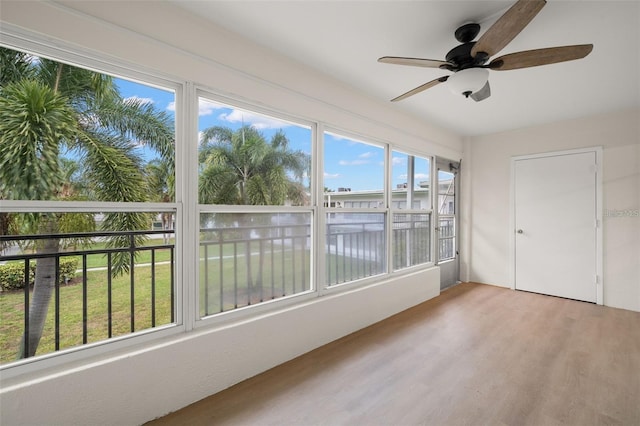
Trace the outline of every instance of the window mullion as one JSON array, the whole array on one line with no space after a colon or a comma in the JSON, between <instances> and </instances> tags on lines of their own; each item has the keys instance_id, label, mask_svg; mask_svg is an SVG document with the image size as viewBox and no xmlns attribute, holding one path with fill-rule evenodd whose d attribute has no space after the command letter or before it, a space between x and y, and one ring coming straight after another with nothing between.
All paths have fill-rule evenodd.
<instances>
[{"instance_id":1,"label":"window mullion","mask_svg":"<svg viewBox=\"0 0 640 426\"><path fill-rule=\"evenodd\" d=\"M431 216L430 237L430 244L431 260L436 264L438 260L438 253L435 251L439 248L438 243L439 231L438 233L439 223L438 212L436 206L437 206L438 194L439 190L437 186L437 169L436 160L434 156L430 157L431 164L430 173L430 194L432 211Z\"/></svg>"},{"instance_id":2,"label":"window mullion","mask_svg":"<svg viewBox=\"0 0 640 426\"><path fill-rule=\"evenodd\" d=\"M330 206L325 207L324 202L324 127L322 123L318 123L313 136L312 157L313 166L312 169L312 180L315 191L315 219L314 224L315 240L316 260L315 283L318 296L323 294L327 291L326 274L326 219L327 211Z\"/></svg>"},{"instance_id":3,"label":"window mullion","mask_svg":"<svg viewBox=\"0 0 640 426\"><path fill-rule=\"evenodd\" d=\"M182 234L189 237L184 239L182 247L183 282L189 284L183 286L183 301L182 305L184 325L187 330L192 330L198 317L199 302L197 289L199 280L198 271L198 225L199 221L198 200L198 160L197 156L198 146L198 134L197 130L198 110L196 90L194 83L186 82L182 97L176 99L178 116L178 125L181 130L179 134L182 138L177 145L176 150L181 161L177 164L183 167L180 174L177 169L176 184L180 191L178 200L183 203Z\"/></svg>"},{"instance_id":4,"label":"window mullion","mask_svg":"<svg viewBox=\"0 0 640 426\"><path fill-rule=\"evenodd\" d=\"M385 175L384 194L386 218L385 224L386 232L386 272L390 274L393 270L393 258L394 254L393 243L393 221L392 198L392 181L393 177L392 172L392 151L390 146L388 143L385 147Z\"/></svg>"}]
</instances>

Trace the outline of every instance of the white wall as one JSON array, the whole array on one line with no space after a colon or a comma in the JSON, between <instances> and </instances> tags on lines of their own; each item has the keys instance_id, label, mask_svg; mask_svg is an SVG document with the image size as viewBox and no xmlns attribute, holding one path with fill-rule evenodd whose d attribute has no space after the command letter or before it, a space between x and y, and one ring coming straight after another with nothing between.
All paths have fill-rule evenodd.
<instances>
[{"instance_id":1,"label":"white wall","mask_svg":"<svg viewBox=\"0 0 640 426\"><path fill-rule=\"evenodd\" d=\"M511 283L509 263L510 259L510 162L513 156L598 146L603 146L603 207L605 211L603 223L604 245L604 305L640 311L640 219L637 215L617 216L606 216L607 211L626 211L637 212L640 204L640 110L634 109L609 114L502 133L472 138L465 142L465 170L463 184L467 198L468 209L464 211L463 228L469 232L464 237L466 278L471 281L509 287Z\"/></svg>"},{"instance_id":2,"label":"white wall","mask_svg":"<svg viewBox=\"0 0 640 426\"><path fill-rule=\"evenodd\" d=\"M215 328L203 328L158 342L149 343L118 353L106 353L99 357L3 379L0 391L0 425L35 424L138 424L175 410L292 358L439 295L439 269L432 268L344 293L328 295L297 306ZM1 5L2 41L25 39L22 43L38 50L40 42L85 55L99 68L96 58L178 81L195 82L222 94L381 140L421 153L460 159L463 140L457 135L397 112L386 103L376 101L339 84L323 75L261 49L163 2L155 2L151 10L146 2L28 2L3 0ZM31 33L40 33L39 42L31 43Z\"/></svg>"},{"instance_id":3,"label":"white wall","mask_svg":"<svg viewBox=\"0 0 640 426\"><path fill-rule=\"evenodd\" d=\"M77 364L41 375L30 381L3 382L0 394L0 425L122 425L139 424L178 409L295 357L438 295L439 291L439 270L434 268L425 271L343 294L323 297L308 303L228 326L193 332L186 335L101 360Z\"/></svg>"}]
</instances>

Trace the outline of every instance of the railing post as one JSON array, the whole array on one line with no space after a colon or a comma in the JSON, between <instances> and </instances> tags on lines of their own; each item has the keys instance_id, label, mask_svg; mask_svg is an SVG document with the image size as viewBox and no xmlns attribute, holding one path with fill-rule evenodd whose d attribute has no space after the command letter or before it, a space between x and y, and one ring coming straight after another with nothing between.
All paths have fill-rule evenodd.
<instances>
[{"instance_id":1,"label":"railing post","mask_svg":"<svg viewBox=\"0 0 640 426\"><path fill-rule=\"evenodd\" d=\"M47 343L50 352L66 349L68 338L85 344L98 340L93 335L89 336L91 325L98 314L102 318L106 315L107 338L112 338L116 334L127 333L114 326L114 315L126 313L126 306L123 312L114 313L116 288L115 280L112 275L113 265L113 253L129 253L130 269L131 273L129 282L131 311L131 332L135 331L135 286L135 273L137 252L150 250L151 265L151 278L150 297L145 300L145 306L150 307L151 313L150 327L156 327L159 321L157 248L170 249L170 261L171 323L175 322L175 249L173 245L166 244L161 246L136 247L136 236L154 233L154 231L107 231L103 232L52 233L33 235L1 235L0 241L11 243L17 241L35 242L54 239L58 240L79 238L88 239L99 237L114 237L127 238L130 245L105 248L101 247L52 253L21 253L13 254L1 253L0 261L19 261L23 272L22 287L17 296L22 299L18 328L10 332L12 336L19 333L23 335L20 340L15 336L20 346L19 356L23 358L32 357L30 353L34 346L28 337L36 331L32 323L35 317L31 284L32 260L47 259L52 263L52 285L50 295L54 297L48 313L47 322L51 327L45 327L46 334L40 337ZM62 285L66 277L61 268L62 259L77 258L82 262L80 271L83 275L75 290ZM89 291L89 268L92 255L104 254L106 258L106 276L104 281L92 276L91 291ZM81 318L74 323L79 327L68 327L69 323L66 308L71 302ZM94 291L101 282L105 284L106 294ZM116 281L123 286L126 301L127 279ZM98 300L104 308L94 306ZM163 322L166 317L163 310Z\"/></svg>"},{"instance_id":2,"label":"railing post","mask_svg":"<svg viewBox=\"0 0 640 426\"><path fill-rule=\"evenodd\" d=\"M204 244L203 250L204 260L203 258L204 266L203 264L204 272L204 312L205 316L209 315L209 257L208 250L209 244Z\"/></svg>"},{"instance_id":3,"label":"railing post","mask_svg":"<svg viewBox=\"0 0 640 426\"><path fill-rule=\"evenodd\" d=\"M129 258L129 265L130 287L130 331L133 333L135 330L135 279L134 274L135 266L135 257L134 253L135 247L135 242L134 235L132 234L130 235Z\"/></svg>"},{"instance_id":4,"label":"railing post","mask_svg":"<svg viewBox=\"0 0 640 426\"><path fill-rule=\"evenodd\" d=\"M155 249L152 249L151 252L151 323L152 327L155 327L156 321L156 294L155 259Z\"/></svg>"},{"instance_id":5,"label":"railing post","mask_svg":"<svg viewBox=\"0 0 640 426\"><path fill-rule=\"evenodd\" d=\"M108 252L107 255L107 289L108 297L107 295L108 309L108 337L111 338L112 336L112 307L113 303L112 298L112 253Z\"/></svg>"},{"instance_id":6,"label":"railing post","mask_svg":"<svg viewBox=\"0 0 640 426\"><path fill-rule=\"evenodd\" d=\"M87 277L87 256L85 253L82 257L82 269L83 273L82 288L82 334L83 345L87 343L87 295L88 288Z\"/></svg>"},{"instance_id":7,"label":"railing post","mask_svg":"<svg viewBox=\"0 0 640 426\"><path fill-rule=\"evenodd\" d=\"M54 296L54 331L55 349L57 352L60 348L60 283L60 255L56 255L55 273Z\"/></svg>"},{"instance_id":8,"label":"railing post","mask_svg":"<svg viewBox=\"0 0 640 426\"><path fill-rule=\"evenodd\" d=\"M271 299L275 299L275 258L274 260L275 247L274 238L271 238L270 241L271 254L270 259L271 272L270 276L271 280Z\"/></svg>"},{"instance_id":9,"label":"railing post","mask_svg":"<svg viewBox=\"0 0 640 426\"><path fill-rule=\"evenodd\" d=\"M30 288L30 258L27 257L25 260L24 275L25 282L24 283L24 326L23 347L23 351L22 355L26 358L29 357L29 336L30 328L29 330L30 318L29 312L30 310L29 296Z\"/></svg>"},{"instance_id":10,"label":"railing post","mask_svg":"<svg viewBox=\"0 0 640 426\"><path fill-rule=\"evenodd\" d=\"M219 266L220 282L219 286L220 286L219 290L220 298L220 312L224 312L224 270L223 266L224 252L224 239L223 230L218 231L219 239Z\"/></svg>"},{"instance_id":11,"label":"railing post","mask_svg":"<svg viewBox=\"0 0 640 426\"><path fill-rule=\"evenodd\" d=\"M170 248L170 307L171 307L170 311L171 313L170 322L173 323L175 322L175 247L172 245Z\"/></svg>"}]
</instances>

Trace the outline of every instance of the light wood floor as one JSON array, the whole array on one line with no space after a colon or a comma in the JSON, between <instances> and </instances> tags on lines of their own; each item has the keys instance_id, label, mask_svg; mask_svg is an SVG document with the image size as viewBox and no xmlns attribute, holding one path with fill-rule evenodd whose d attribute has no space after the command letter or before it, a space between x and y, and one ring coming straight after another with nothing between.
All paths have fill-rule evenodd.
<instances>
[{"instance_id":1,"label":"light wood floor","mask_svg":"<svg viewBox=\"0 0 640 426\"><path fill-rule=\"evenodd\" d=\"M513 425L640 425L640 313L484 285L464 283L443 292L441 296L302 356L151 423L155 425Z\"/></svg>"}]
</instances>

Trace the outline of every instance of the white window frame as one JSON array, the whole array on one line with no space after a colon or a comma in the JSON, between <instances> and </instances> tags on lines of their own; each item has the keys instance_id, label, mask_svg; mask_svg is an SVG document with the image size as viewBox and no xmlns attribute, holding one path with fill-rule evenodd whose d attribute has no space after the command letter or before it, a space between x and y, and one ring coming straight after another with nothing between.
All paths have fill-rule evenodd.
<instances>
[{"instance_id":1,"label":"white window frame","mask_svg":"<svg viewBox=\"0 0 640 426\"><path fill-rule=\"evenodd\" d=\"M324 134L327 133L352 140L352 141L369 145L383 149L384 158L383 175L382 203L379 208L359 208L324 207L324 180L322 178L321 195L323 202L317 205L322 207L319 217L320 226L319 233L323 239L323 246L319 250L320 257L324 260L322 270L322 279L319 283L324 293L334 293L372 284L387 279L392 272L390 261L390 201L389 197L390 187L390 146L389 142L336 127L325 125L322 130L322 166L321 173L324 173L324 157L325 141ZM385 237L385 270L381 273L345 282L329 285L326 281L326 218L329 213L363 213L384 214Z\"/></svg>"},{"instance_id":2,"label":"white window frame","mask_svg":"<svg viewBox=\"0 0 640 426\"><path fill-rule=\"evenodd\" d=\"M135 203L101 202L6 200L1 200L1 211L6 212L30 212L34 211L47 212L119 212L123 211L140 212L174 211L176 215L175 234L174 278L175 286L174 323L132 333L24 359L0 366L0 371L3 379L52 368L67 363L102 355L127 348L183 333L188 329L184 301L187 290L183 283L188 282L189 268L184 268L185 243L183 202L184 197L183 186L180 180L184 169L184 156L181 151L184 114L182 100L185 89L185 83L154 71L142 70L137 66L91 52L62 47L33 34L25 35L14 29L10 32L4 31L0 26L1 46L33 55L163 90L173 91L175 95L176 111L174 124L175 138L175 170L176 176L175 203Z\"/></svg>"},{"instance_id":3,"label":"white window frame","mask_svg":"<svg viewBox=\"0 0 640 426\"><path fill-rule=\"evenodd\" d=\"M193 153L190 158L190 166L187 170L197 171L199 166L198 153L198 105L200 97L230 108L236 108L273 118L297 126L309 128L311 133L311 174L310 178L311 201L309 206L262 206L240 205L222 205L200 204L198 197L198 178L197 173L190 173L189 181L193 182L192 188L195 205L195 218L192 222L196 224L191 234L194 240L193 248L194 252L192 268L194 272L194 293L192 306L194 310L194 328L198 328L229 323L280 309L318 297L317 265L314 261L310 261L310 290L230 310L201 317L200 310L199 239L199 219L201 214L206 213L310 213L310 224L312 259L320 257L315 255L317 251L316 224L318 216L317 202L318 182L314 177L318 166L313 157L317 156L318 146L318 123L260 106L245 100L232 99L204 86L195 86L192 107L195 112L191 125L193 134L190 139Z\"/></svg>"},{"instance_id":4,"label":"white window frame","mask_svg":"<svg viewBox=\"0 0 640 426\"><path fill-rule=\"evenodd\" d=\"M138 211L174 209L176 213L175 274L175 324L168 325L40 356L0 366L2 378L9 378L106 355L187 333L195 329L255 318L268 313L300 304L323 295L340 293L432 267L435 247L435 237L433 211L435 191L431 190L431 211L419 210L415 212L431 214L431 262L393 271L391 238L393 214L391 203L391 150L430 159L432 172L431 182L434 183L434 156L412 151L384 140L331 125L320 120L298 117L265 106L265 102L246 99L236 95L223 95L222 86L216 89L204 86L104 54L59 42L12 26L0 28L0 45L13 49L157 88L174 91L176 106L175 123L176 141L175 154L176 190L174 203L87 203L32 201L2 201L2 211L22 211L29 210L52 211L92 209L96 211ZM257 206L252 210L247 206L237 206L241 211L272 212L286 211L311 213L312 248L316 254L310 264L313 290L199 319L199 278L197 272L198 252L198 219L200 213L212 209L216 212L228 211L228 206L199 206L198 201L198 174L186 172L198 169L198 101L200 97L311 128L311 206L304 207ZM337 209L324 206L324 132L336 134L384 149L385 159L383 188L385 200L380 208ZM327 287L325 274L326 216L335 209L341 212L384 213L386 232L386 269L384 273Z\"/></svg>"},{"instance_id":5,"label":"white window frame","mask_svg":"<svg viewBox=\"0 0 640 426\"><path fill-rule=\"evenodd\" d=\"M429 195L430 205L428 209L416 209L411 206L411 208L404 209L394 208L390 202L391 220L393 223L393 214L399 213L414 214L425 214L429 215L429 231L430 239L429 243L430 257L427 262L417 264L391 271L394 273L401 273L406 271L408 273L417 269L429 268L435 266L435 255L434 250L436 246L434 240L436 237L434 219L434 208L437 198L437 194L434 195L434 184L434 178L435 156L422 154L417 152L405 149L401 147L392 146L391 156L395 152L406 155L409 157L419 157L429 161ZM390 161L389 167L391 176L393 166Z\"/></svg>"}]
</instances>

